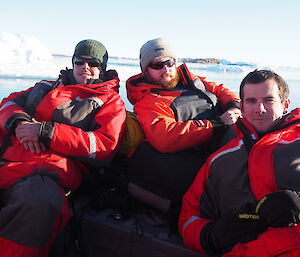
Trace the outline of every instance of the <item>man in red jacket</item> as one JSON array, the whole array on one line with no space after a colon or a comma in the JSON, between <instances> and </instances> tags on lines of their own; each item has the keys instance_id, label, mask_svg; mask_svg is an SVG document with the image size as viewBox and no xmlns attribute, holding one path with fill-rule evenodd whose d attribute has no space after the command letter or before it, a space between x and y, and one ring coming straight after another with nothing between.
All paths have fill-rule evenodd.
<instances>
[{"instance_id":1,"label":"man in red jacket","mask_svg":"<svg viewBox=\"0 0 300 257\"><path fill-rule=\"evenodd\" d=\"M83 173L88 171L89 167L106 166L110 161L119 147L125 124L125 106L118 93L119 80L115 71L105 71L108 57L106 49L100 42L90 39L79 42L76 46L72 59L73 69L62 71L57 81L42 81L25 91L14 93L2 100L0 107L0 151L1 157L0 176L0 188L4 191L1 196L2 204L0 214L0 257L46 257L56 236L64 227L70 215L66 196L80 185Z\"/></svg>"},{"instance_id":2,"label":"man in red jacket","mask_svg":"<svg viewBox=\"0 0 300 257\"><path fill-rule=\"evenodd\" d=\"M217 142L219 137L226 131L227 125L233 124L240 115L239 104L239 98L232 92L222 85L207 81L202 77L192 74L184 63L177 67L175 54L166 39L158 38L145 42L140 51L140 64L142 73L127 79L127 97L134 106L134 110L146 136L146 142L140 144L130 161L129 176L137 187L130 188L133 195L166 212L170 209L172 203L178 204L183 194L192 181L198 169L202 165L211 149L211 142ZM148 190L159 197L155 197L151 195L147 196L138 187Z\"/></svg>"},{"instance_id":3,"label":"man in red jacket","mask_svg":"<svg viewBox=\"0 0 300 257\"><path fill-rule=\"evenodd\" d=\"M242 82L240 87L241 107L243 118L237 121L227 139L228 143L211 155L196 177L193 183L184 196L179 221L179 230L187 246L203 253L236 257L241 256L245 257L256 256L264 257L281 256L300 256L300 228L298 224L300 220L300 164L299 160L300 138L300 109L298 108L289 113L287 111L290 104L288 85L280 76L270 70L255 70L247 75Z\"/></svg>"}]
</instances>

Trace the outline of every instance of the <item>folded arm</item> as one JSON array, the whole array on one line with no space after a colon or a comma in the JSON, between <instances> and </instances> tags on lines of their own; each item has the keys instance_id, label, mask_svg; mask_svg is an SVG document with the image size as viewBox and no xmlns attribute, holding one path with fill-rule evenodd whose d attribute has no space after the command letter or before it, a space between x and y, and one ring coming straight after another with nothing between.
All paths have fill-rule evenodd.
<instances>
[{"instance_id":1,"label":"folded arm","mask_svg":"<svg viewBox=\"0 0 300 257\"><path fill-rule=\"evenodd\" d=\"M103 160L110 159L117 149L124 130L126 113L124 104L119 95L115 93L101 108L95 115L94 122L98 124L98 129L89 131L85 131L80 128L60 123L50 121L42 122L39 134L39 141L42 142L52 150L65 155L87 159L96 159Z\"/></svg>"}]
</instances>

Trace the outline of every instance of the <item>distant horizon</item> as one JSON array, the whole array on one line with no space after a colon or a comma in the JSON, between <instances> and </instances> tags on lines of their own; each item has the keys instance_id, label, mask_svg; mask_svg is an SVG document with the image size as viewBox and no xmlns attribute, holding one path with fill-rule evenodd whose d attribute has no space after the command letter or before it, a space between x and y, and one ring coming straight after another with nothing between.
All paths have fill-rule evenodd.
<instances>
[{"instance_id":1,"label":"distant horizon","mask_svg":"<svg viewBox=\"0 0 300 257\"><path fill-rule=\"evenodd\" d=\"M12 0L2 2L0 21L3 25L1 31L30 35L39 38L43 44L53 53L71 55L76 44L83 39L91 38L99 41L107 47L110 56L138 59L141 46L150 39L161 37L166 38L171 44L178 58L212 58L229 60L233 62L240 62L254 63L260 66L275 66L300 67L300 33L298 33L300 25L300 1L296 0L244 0L213 0L209 1L189 0L184 1L178 0L155 0L147 1L129 0L125 1L117 0L105 1L91 0L86 3L74 0L57 1L59 0L45 1L32 0L22 1Z\"/></svg>"},{"instance_id":2,"label":"distant horizon","mask_svg":"<svg viewBox=\"0 0 300 257\"><path fill-rule=\"evenodd\" d=\"M222 58L218 58L210 57L206 58L196 57L198 58L190 57L181 57L177 58L179 61L183 61L184 59L199 60L199 59L203 60L214 59L222 61L223 60L238 64L239 63L246 63L250 65L259 66L259 64L251 62L243 61L239 60L235 62L236 61L228 59ZM139 58L128 57L120 56L109 56L109 58L114 59L118 59L120 58L126 60L133 60L138 62L139 60ZM299 62L299 66L288 66L282 65L284 66L276 65L271 65L273 64L267 65L263 65L261 66L270 67L274 67L291 68L300 69L300 64ZM52 56L73 57L71 56L73 55L54 53L52 53ZM218 64L216 63L206 63L209 64ZM194 63L185 61L183 62L190 63Z\"/></svg>"}]
</instances>

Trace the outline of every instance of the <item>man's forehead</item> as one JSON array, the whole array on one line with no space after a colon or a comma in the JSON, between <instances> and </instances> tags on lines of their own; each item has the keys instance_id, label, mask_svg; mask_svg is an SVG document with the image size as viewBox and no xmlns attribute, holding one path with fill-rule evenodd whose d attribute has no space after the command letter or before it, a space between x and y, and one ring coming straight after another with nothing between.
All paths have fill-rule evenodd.
<instances>
[{"instance_id":1,"label":"man's forehead","mask_svg":"<svg viewBox=\"0 0 300 257\"><path fill-rule=\"evenodd\" d=\"M245 98L247 94L248 95L254 95L260 96L258 95L272 94L270 95L278 94L279 92L278 86L276 81L274 80L266 80L266 81L259 83L246 83L244 86L243 91Z\"/></svg>"}]
</instances>

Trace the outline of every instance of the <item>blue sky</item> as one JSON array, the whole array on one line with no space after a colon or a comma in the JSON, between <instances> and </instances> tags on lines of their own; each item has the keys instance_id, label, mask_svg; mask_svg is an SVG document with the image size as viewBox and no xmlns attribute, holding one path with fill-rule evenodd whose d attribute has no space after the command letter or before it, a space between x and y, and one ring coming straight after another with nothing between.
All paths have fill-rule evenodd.
<instances>
[{"instance_id":1,"label":"blue sky","mask_svg":"<svg viewBox=\"0 0 300 257\"><path fill-rule=\"evenodd\" d=\"M1 28L0 32L7 32L24 34L34 36L40 39L47 48L54 53L71 54L76 43L82 39L91 38L101 41L107 48L110 56L120 56L137 58L141 45L148 40L158 37L165 37L170 41L178 57L207 58L205 57L223 58L231 60L250 61L258 64L296 66L300 66L300 0L285 0L281 1L273 0L229 0L225 1L217 0L180 0L117 1L109 0L63 1L53 0L49 1L35 0L11 0L2 2L0 20Z\"/></svg>"}]
</instances>

